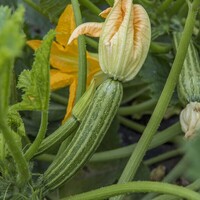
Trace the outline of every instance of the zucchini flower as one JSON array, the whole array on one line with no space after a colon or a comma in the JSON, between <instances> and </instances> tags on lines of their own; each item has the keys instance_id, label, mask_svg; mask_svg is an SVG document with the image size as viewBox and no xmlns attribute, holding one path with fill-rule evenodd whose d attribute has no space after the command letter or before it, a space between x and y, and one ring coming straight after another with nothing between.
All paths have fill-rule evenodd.
<instances>
[{"instance_id":1,"label":"zucchini flower","mask_svg":"<svg viewBox=\"0 0 200 200\"><path fill-rule=\"evenodd\" d=\"M100 37L99 46L99 58L100 66L103 72L107 74L114 79L124 82L132 80L136 75L142 66L146 58L150 44L151 34L150 21L148 16L142 5L132 4L132 0L115 0L114 6L105 10L99 14L103 17L107 17L104 23L87 23L83 24L76 28L69 39L68 45L70 43L81 34L85 34L89 36L96 37Z\"/></svg>"},{"instance_id":2,"label":"zucchini flower","mask_svg":"<svg viewBox=\"0 0 200 200\"><path fill-rule=\"evenodd\" d=\"M188 103L185 109L183 109L180 115L180 122L182 129L182 130L185 134L185 138L189 138L194 136L197 130L198 131L200 128L200 103L198 102L191 102L189 103Z\"/></svg>"}]
</instances>

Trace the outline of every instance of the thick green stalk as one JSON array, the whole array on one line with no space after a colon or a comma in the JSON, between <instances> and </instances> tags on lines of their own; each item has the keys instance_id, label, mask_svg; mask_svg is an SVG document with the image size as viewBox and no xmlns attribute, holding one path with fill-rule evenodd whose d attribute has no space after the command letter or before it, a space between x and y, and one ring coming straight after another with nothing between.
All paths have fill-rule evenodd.
<instances>
[{"instance_id":1,"label":"thick green stalk","mask_svg":"<svg viewBox=\"0 0 200 200\"><path fill-rule=\"evenodd\" d=\"M78 101L85 91L86 90L87 72L87 67L86 52L85 37L82 35L78 37L78 44L79 58L79 62L78 79L78 86L76 96L76 102ZM77 26L79 26L81 23L82 25L82 18L81 14L80 7L78 0L71 0L72 5L73 7L75 17L76 25Z\"/></svg>"},{"instance_id":2,"label":"thick green stalk","mask_svg":"<svg viewBox=\"0 0 200 200\"><path fill-rule=\"evenodd\" d=\"M29 160L35 155L38 150L41 143L45 136L46 130L47 130L48 118L48 111L44 110L46 111L42 111L41 122L39 131L36 138L32 144L31 144L30 148L26 151L25 156L26 159Z\"/></svg>"},{"instance_id":3,"label":"thick green stalk","mask_svg":"<svg viewBox=\"0 0 200 200\"><path fill-rule=\"evenodd\" d=\"M80 3L86 7L93 13L98 16L100 16L98 15L102 12L101 11L95 4L88 0L79 0Z\"/></svg>"},{"instance_id":4,"label":"thick green stalk","mask_svg":"<svg viewBox=\"0 0 200 200\"><path fill-rule=\"evenodd\" d=\"M200 194L198 194L198 193L183 187L165 183L161 183L148 181L138 181L136 182L132 182L124 184L114 185L109 186L98 189L69 197L61 199L62 200L99 200L106 199L109 197L118 195L122 194L133 193L156 192L160 193L171 194L179 197L188 199L189 200L199 200L200 198Z\"/></svg>"},{"instance_id":5,"label":"thick green stalk","mask_svg":"<svg viewBox=\"0 0 200 200\"><path fill-rule=\"evenodd\" d=\"M131 115L135 113L139 113L144 112L144 111L149 109L153 109L156 104L157 101L154 99L150 99L150 100L143 102L139 104L130 106L122 107L119 108L118 113L123 116L127 115Z\"/></svg>"},{"instance_id":6,"label":"thick green stalk","mask_svg":"<svg viewBox=\"0 0 200 200\"><path fill-rule=\"evenodd\" d=\"M152 140L155 133L158 128L161 121L165 113L173 93L178 80L187 51L192 34L195 23L197 13L197 9L200 4L200 0L194 0L193 4L190 6L186 22L180 42L174 62L171 70L163 90L153 113L145 130L140 139L127 164L118 182L119 183L124 183L129 181L133 179L142 160L148 148L148 147ZM113 199L118 200L123 198L123 196Z\"/></svg>"}]
</instances>

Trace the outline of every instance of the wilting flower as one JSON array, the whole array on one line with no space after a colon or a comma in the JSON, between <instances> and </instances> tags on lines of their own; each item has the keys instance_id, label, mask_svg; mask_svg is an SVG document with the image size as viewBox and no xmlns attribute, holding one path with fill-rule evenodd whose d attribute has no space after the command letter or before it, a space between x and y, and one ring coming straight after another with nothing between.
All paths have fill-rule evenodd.
<instances>
[{"instance_id":1,"label":"wilting flower","mask_svg":"<svg viewBox=\"0 0 200 200\"><path fill-rule=\"evenodd\" d=\"M76 28L70 38L68 43L70 43L77 37L81 34L84 34L95 37L100 37L99 48L99 60L102 71L117 80L125 82L130 80L134 78L142 66L147 55L150 43L151 32L150 25L149 17L144 9L141 5L136 5L132 4L132 0L116 0L114 4L113 8L109 8L104 11L100 14L102 17L106 17L106 21L103 23L87 23L83 24Z\"/></svg>"},{"instance_id":2,"label":"wilting flower","mask_svg":"<svg viewBox=\"0 0 200 200\"><path fill-rule=\"evenodd\" d=\"M181 114L180 115L180 122L182 129L182 130L185 134L186 139L187 138L191 138L190 137L194 136L195 132L199 130L200 128L200 103L198 102L189 102L191 103L187 104L186 108L182 110Z\"/></svg>"},{"instance_id":3,"label":"wilting flower","mask_svg":"<svg viewBox=\"0 0 200 200\"><path fill-rule=\"evenodd\" d=\"M59 19L58 24L56 28L56 42L53 42L51 50L50 61L52 67L54 68L50 70L50 82L51 90L54 90L68 86L70 86L70 93L68 103L67 112L64 120L71 115L72 108L74 104L76 93L77 86L78 60L78 48L77 41L75 41L69 45L67 45L70 36L76 27L74 17L72 6L68 5L63 13ZM87 56L88 76L87 80L88 86L92 79L93 75L100 70L98 60L95 56L91 56L87 51ZM27 42L28 45L35 50L39 47L42 41L38 40L32 40Z\"/></svg>"}]
</instances>

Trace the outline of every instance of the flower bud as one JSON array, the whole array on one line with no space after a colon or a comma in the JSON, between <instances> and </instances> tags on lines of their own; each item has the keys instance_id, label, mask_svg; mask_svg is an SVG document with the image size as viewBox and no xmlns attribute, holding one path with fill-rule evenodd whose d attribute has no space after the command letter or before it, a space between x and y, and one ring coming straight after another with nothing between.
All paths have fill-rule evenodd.
<instances>
[{"instance_id":1,"label":"flower bud","mask_svg":"<svg viewBox=\"0 0 200 200\"><path fill-rule=\"evenodd\" d=\"M196 131L198 131L200 128L200 103L198 102L189 102L191 103L187 104L186 108L182 110L181 114L180 115L180 121L182 129L182 130L185 134L185 137L188 138L193 137Z\"/></svg>"},{"instance_id":2,"label":"flower bud","mask_svg":"<svg viewBox=\"0 0 200 200\"><path fill-rule=\"evenodd\" d=\"M150 23L149 18L144 8L140 5L136 5L132 4L132 0L127 0L123 1L119 0L115 2L114 6L111 11L107 17L102 29L102 33L100 37L99 48L99 60L102 71L117 80L125 82L130 80L134 78L142 66L147 55L150 43L151 35Z\"/></svg>"},{"instance_id":3,"label":"flower bud","mask_svg":"<svg viewBox=\"0 0 200 200\"><path fill-rule=\"evenodd\" d=\"M115 0L114 7L107 9L100 14L102 17L106 17L106 21L103 23L96 23L92 22L83 24L77 27L69 38L68 45L76 38L80 35L83 34L94 37L100 37L99 46L99 58L100 66L103 72L113 79L118 80L124 82L132 80L136 75L142 66L146 58L149 49L151 37L151 33L150 22L149 18L146 12L142 6L136 4L132 4L132 0Z\"/></svg>"}]
</instances>

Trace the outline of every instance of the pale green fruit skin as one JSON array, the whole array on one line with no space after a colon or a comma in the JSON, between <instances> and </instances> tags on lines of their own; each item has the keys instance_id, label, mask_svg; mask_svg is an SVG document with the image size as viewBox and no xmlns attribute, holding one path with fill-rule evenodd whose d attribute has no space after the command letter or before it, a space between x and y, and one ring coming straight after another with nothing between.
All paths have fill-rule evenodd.
<instances>
[{"instance_id":1,"label":"pale green fruit skin","mask_svg":"<svg viewBox=\"0 0 200 200\"><path fill-rule=\"evenodd\" d=\"M181 102L184 107L187 103L192 102L200 102L200 61L197 50L196 49L194 45L191 40L189 45L187 55L186 55L182 70L180 76L179 74L178 91L178 95ZM180 39L180 33L175 33L174 36L175 47L177 48L178 47L178 43Z\"/></svg>"}]
</instances>

